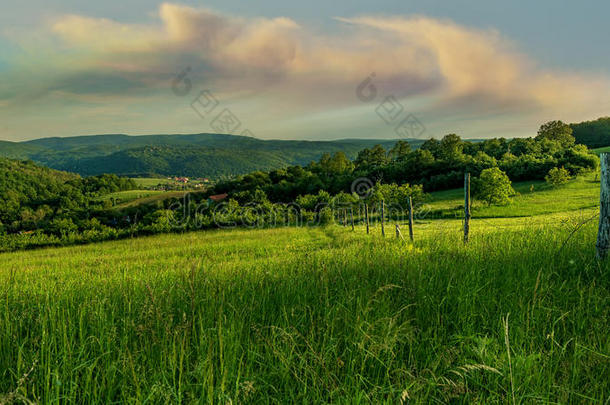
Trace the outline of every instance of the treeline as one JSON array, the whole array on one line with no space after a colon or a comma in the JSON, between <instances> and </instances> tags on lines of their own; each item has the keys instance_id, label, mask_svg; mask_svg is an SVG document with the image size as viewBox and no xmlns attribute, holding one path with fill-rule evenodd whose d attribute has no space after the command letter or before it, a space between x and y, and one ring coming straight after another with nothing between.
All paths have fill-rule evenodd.
<instances>
[{"instance_id":1,"label":"treeline","mask_svg":"<svg viewBox=\"0 0 610 405\"><path fill-rule=\"evenodd\" d=\"M388 151L380 145L361 150L354 161L349 160L343 153L325 154L318 162L314 162L305 167L296 166L267 172L255 172L232 180L219 183L215 189L217 193L228 193L242 203L251 199L254 191L260 189L274 202L291 202L301 195L314 194L321 190L334 194L341 192L350 192L353 181L358 178L367 178L374 182L404 184L420 184L426 192L460 187L466 171L477 177L484 169L496 167L505 172L511 181L542 180L553 167L564 167L572 176L595 169L599 159L583 145L577 145L570 126L558 120L542 125L536 138L517 138L509 140L498 138L477 142L465 141L455 134L448 134L440 140L430 139L414 151L407 141L399 141Z\"/></svg>"},{"instance_id":2,"label":"treeline","mask_svg":"<svg viewBox=\"0 0 610 405\"><path fill-rule=\"evenodd\" d=\"M607 146L610 146L610 117L603 117L593 121L588 121L576 124L571 124L571 128L573 129L573 133L577 143L583 144L591 148L599 148Z\"/></svg>"}]
</instances>

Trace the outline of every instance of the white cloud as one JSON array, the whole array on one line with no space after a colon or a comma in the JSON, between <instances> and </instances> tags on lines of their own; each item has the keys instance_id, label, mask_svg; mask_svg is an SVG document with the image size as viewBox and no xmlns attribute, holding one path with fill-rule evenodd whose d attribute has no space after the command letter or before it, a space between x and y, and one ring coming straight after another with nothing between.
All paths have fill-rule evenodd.
<instances>
[{"instance_id":1,"label":"white cloud","mask_svg":"<svg viewBox=\"0 0 610 405\"><path fill-rule=\"evenodd\" d=\"M238 94L251 102L260 96L261 111L251 113L259 116L261 122L270 122L270 106L275 105L291 116L315 116L320 112L335 109L340 112L360 104L354 93L357 85L373 71L380 92L410 101L409 108L433 121L435 112L443 115L443 123L453 116L499 115L530 121L555 118L576 120L602 114L610 105L610 83L607 77L553 71L539 67L533 59L519 52L516 45L496 31L475 29L449 21L417 16L394 17L362 16L351 18L336 18L340 34L331 35L313 31L289 18L245 18L227 15L208 9L165 3L158 8L158 22L147 24L131 24L67 14L53 22L51 32L63 43L54 60L48 57L46 64L62 71L53 78L43 74L46 89L78 90L79 96L101 94L104 99L132 97L144 87L164 92L172 75L186 66L192 66L193 81L200 85L219 89L229 96ZM88 83L102 77L108 84L106 89ZM65 59L65 48L71 51L69 65ZM29 71L29 83L36 83L36 77Z\"/></svg>"}]
</instances>

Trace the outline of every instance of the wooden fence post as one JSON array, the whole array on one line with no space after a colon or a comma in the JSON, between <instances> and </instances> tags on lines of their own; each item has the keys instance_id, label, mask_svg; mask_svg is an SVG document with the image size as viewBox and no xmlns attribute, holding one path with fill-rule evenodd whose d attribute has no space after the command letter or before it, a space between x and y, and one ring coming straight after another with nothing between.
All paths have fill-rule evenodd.
<instances>
[{"instance_id":1,"label":"wooden fence post","mask_svg":"<svg viewBox=\"0 0 610 405\"><path fill-rule=\"evenodd\" d=\"M350 214L351 228L353 232L354 230L354 222L353 213L353 209L354 208L350 207Z\"/></svg>"},{"instance_id":2,"label":"wooden fence post","mask_svg":"<svg viewBox=\"0 0 610 405\"><path fill-rule=\"evenodd\" d=\"M396 237L401 239L406 242L400 230L400 227L398 223L395 224L396 230Z\"/></svg>"},{"instance_id":3,"label":"wooden fence post","mask_svg":"<svg viewBox=\"0 0 610 405\"><path fill-rule=\"evenodd\" d=\"M364 206L365 210L365 217L366 229L366 233L369 234L369 221L368 210L368 206L365 202Z\"/></svg>"},{"instance_id":4,"label":"wooden fence post","mask_svg":"<svg viewBox=\"0 0 610 405\"><path fill-rule=\"evenodd\" d=\"M385 219L384 210L384 202L382 199L381 204L381 232L383 237L385 237L385 232L384 223Z\"/></svg>"},{"instance_id":5,"label":"wooden fence post","mask_svg":"<svg viewBox=\"0 0 610 405\"><path fill-rule=\"evenodd\" d=\"M598 233L596 246L598 259L605 259L608 255L610 248L610 164L610 153L601 153L600 158L601 167L600 186L600 212Z\"/></svg>"},{"instance_id":6,"label":"wooden fence post","mask_svg":"<svg viewBox=\"0 0 610 405\"><path fill-rule=\"evenodd\" d=\"M409 229L409 234L411 242L413 242L414 238L413 229L413 214L412 199L409 195L409 208L408 213L409 219L408 217Z\"/></svg>"},{"instance_id":7,"label":"wooden fence post","mask_svg":"<svg viewBox=\"0 0 610 405\"><path fill-rule=\"evenodd\" d=\"M464 180L464 195L465 199L464 218L464 243L467 243L469 240L469 224L471 216L470 207L471 204L470 199L470 173L466 173Z\"/></svg>"},{"instance_id":8,"label":"wooden fence post","mask_svg":"<svg viewBox=\"0 0 610 405\"><path fill-rule=\"evenodd\" d=\"M343 209L343 226L346 227L347 225L347 220L346 209Z\"/></svg>"}]
</instances>

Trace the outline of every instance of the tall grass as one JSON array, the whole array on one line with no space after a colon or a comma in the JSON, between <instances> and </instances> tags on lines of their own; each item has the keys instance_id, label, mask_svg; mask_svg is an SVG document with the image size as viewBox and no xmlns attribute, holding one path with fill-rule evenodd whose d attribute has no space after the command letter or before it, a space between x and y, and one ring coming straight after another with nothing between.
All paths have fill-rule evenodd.
<instances>
[{"instance_id":1,"label":"tall grass","mask_svg":"<svg viewBox=\"0 0 610 405\"><path fill-rule=\"evenodd\" d=\"M210 232L162 236L84 246L0 255L0 391L6 399L26 399L43 403L312 403L329 402L352 403L568 403L609 401L610 386L610 267L594 261L595 223L587 223L566 244L571 228L555 220L545 224L511 227L480 222L474 227L469 246L462 245L458 222L448 222L446 228L418 225L415 245L341 227Z\"/></svg>"}]
</instances>

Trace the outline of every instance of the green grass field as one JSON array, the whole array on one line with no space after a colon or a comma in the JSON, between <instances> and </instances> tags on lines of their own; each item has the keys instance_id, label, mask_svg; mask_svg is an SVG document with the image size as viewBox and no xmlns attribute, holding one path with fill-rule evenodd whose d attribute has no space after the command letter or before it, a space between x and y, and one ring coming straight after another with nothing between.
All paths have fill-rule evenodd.
<instances>
[{"instance_id":1,"label":"green grass field","mask_svg":"<svg viewBox=\"0 0 610 405\"><path fill-rule=\"evenodd\" d=\"M567 184L555 188L542 181L521 182L512 184L517 194L513 197L511 203L505 206L488 206L484 203L473 201L473 211L480 218L533 216L568 211L580 210L599 207L599 181L593 173L572 180ZM426 207L433 214L440 214L445 217L454 217L462 214L464 203L463 190L451 190L432 193L430 200L426 203Z\"/></svg>"},{"instance_id":2,"label":"green grass field","mask_svg":"<svg viewBox=\"0 0 610 405\"><path fill-rule=\"evenodd\" d=\"M166 191L150 190L140 189L142 190L133 190L121 191L103 195L99 200L101 201L114 199L120 201L120 203L124 203L139 199L163 194Z\"/></svg>"},{"instance_id":3,"label":"green grass field","mask_svg":"<svg viewBox=\"0 0 610 405\"><path fill-rule=\"evenodd\" d=\"M177 184L176 181L163 178L132 178L141 189L116 192L104 195L98 199L101 201L115 199L117 202L117 207L112 208L126 208L142 204L147 204L162 200L169 198L177 198L181 197L187 192L200 192L206 190L195 190L183 191L177 190L173 191L157 190L151 190L148 188L163 184Z\"/></svg>"},{"instance_id":4,"label":"green grass field","mask_svg":"<svg viewBox=\"0 0 610 405\"><path fill-rule=\"evenodd\" d=\"M591 150L598 155L605 152L610 152L610 146L606 146L608 147L604 147Z\"/></svg>"},{"instance_id":5,"label":"green grass field","mask_svg":"<svg viewBox=\"0 0 610 405\"><path fill-rule=\"evenodd\" d=\"M325 227L210 231L149 237L82 246L0 254L0 399L46 403L389 403L609 403L610 392L610 266L594 260L598 183L585 177L558 189L545 189L541 183L517 186L520 194L509 207L476 207L468 246L463 246L460 219L426 219L416 222L414 245L393 237L393 226L389 223L382 239L378 223L367 236L362 225L352 229L337 225ZM434 194L432 204L448 211L460 204L460 191Z\"/></svg>"},{"instance_id":6,"label":"green grass field","mask_svg":"<svg viewBox=\"0 0 610 405\"><path fill-rule=\"evenodd\" d=\"M181 198L187 193L193 193L202 192L205 190L192 191L194 190L186 191L171 191L149 190L130 190L126 191L117 192L105 195L100 198L100 201L109 200L113 198L117 201L117 205L110 209L121 209L143 204L148 204L171 198Z\"/></svg>"},{"instance_id":7,"label":"green grass field","mask_svg":"<svg viewBox=\"0 0 610 405\"><path fill-rule=\"evenodd\" d=\"M130 178L139 186L137 187L147 188L154 187L160 184L173 184L177 183L174 180L165 178Z\"/></svg>"}]
</instances>

